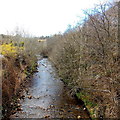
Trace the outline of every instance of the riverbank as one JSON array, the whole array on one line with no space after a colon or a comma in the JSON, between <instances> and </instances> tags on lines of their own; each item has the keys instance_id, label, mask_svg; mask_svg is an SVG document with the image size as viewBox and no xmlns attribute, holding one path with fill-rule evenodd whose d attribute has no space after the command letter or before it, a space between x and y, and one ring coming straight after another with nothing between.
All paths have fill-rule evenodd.
<instances>
[{"instance_id":1,"label":"riverbank","mask_svg":"<svg viewBox=\"0 0 120 120\"><path fill-rule=\"evenodd\" d=\"M1 35L0 42L1 42L0 49L0 54L3 56L1 60L2 67L0 72L2 73L2 79L1 83L2 83L2 105L2 112L3 118L9 117L12 112L14 113L15 110L18 109L17 106L17 101L19 101L18 96L20 96L20 92L25 88L26 84L30 82L30 78L36 70L37 66L36 61L37 63L37 58L36 54L40 53L42 44L38 42L38 38L30 37L24 37L20 34L15 34L17 35Z\"/></svg>"},{"instance_id":2,"label":"riverbank","mask_svg":"<svg viewBox=\"0 0 120 120\"><path fill-rule=\"evenodd\" d=\"M78 105L76 100L72 98L65 93L67 93L66 89L67 90L64 86L63 82L56 76L56 72L47 58L43 58L43 59L38 61L38 72L36 72L33 76L33 80L32 78L31 83L28 88L27 91L24 91L23 97L19 102L19 111L18 111L10 117L13 118L89 118L88 113L87 115L86 111L82 105Z\"/></svg>"},{"instance_id":3,"label":"riverbank","mask_svg":"<svg viewBox=\"0 0 120 120\"><path fill-rule=\"evenodd\" d=\"M117 23L118 17L117 18L118 5L115 3L107 3L99 4L89 11L89 10L84 11L86 17L84 20L83 24L76 24L76 26L71 28L71 27L62 34L60 33L56 35L50 37L47 41L47 53L49 57L54 64L57 69L58 76L61 78L69 89L69 94L75 95L84 102L85 106L87 107L92 118L106 119L107 118L116 119L120 118L120 111L119 113L120 104L119 106L120 100L119 98L120 94L120 81L119 83L120 75L120 55L118 50L119 48L118 42L119 40L117 35L118 27Z\"/></svg>"},{"instance_id":4,"label":"riverbank","mask_svg":"<svg viewBox=\"0 0 120 120\"><path fill-rule=\"evenodd\" d=\"M21 94L20 93L22 92L26 85L30 80L31 75L36 71L36 69L37 65L35 61L31 62L31 63L29 62L27 57L23 55L19 55L19 59L18 57L13 58L11 57L6 57L2 58L2 89L2 117L3 119L10 118L8 117L18 109L17 105L19 100L18 97L20 97Z\"/></svg>"}]
</instances>

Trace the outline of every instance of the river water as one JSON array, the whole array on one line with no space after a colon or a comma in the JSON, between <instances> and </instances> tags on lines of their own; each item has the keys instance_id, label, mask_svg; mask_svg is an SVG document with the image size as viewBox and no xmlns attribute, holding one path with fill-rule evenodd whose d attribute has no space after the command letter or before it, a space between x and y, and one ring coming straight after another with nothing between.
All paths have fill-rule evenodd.
<instances>
[{"instance_id":1,"label":"river water","mask_svg":"<svg viewBox=\"0 0 120 120\"><path fill-rule=\"evenodd\" d=\"M38 60L38 72L34 74L33 78L30 85L29 86L27 92L25 90L24 95L25 96L22 100L21 98L19 104L20 107L18 111L10 117L13 118L88 118L88 116L83 107L78 105L77 105L76 101L70 98L69 97L66 93L63 82L57 78L56 77L55 69L53 68L51 64L46 57L42 59Z\"/></svg>"}]
</instances>

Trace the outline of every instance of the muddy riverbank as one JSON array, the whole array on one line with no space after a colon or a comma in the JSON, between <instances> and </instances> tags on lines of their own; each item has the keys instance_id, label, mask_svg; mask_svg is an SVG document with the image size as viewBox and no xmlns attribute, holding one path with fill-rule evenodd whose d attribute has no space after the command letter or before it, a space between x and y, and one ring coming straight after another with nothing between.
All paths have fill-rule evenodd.
<instances>
[{"instance_id":1,"label":"muddy riverbank","mask_svg":"<svg viewBox=\"0 0 120 120\"><path fill-rule=\"evenodd\" d=\"M28 91L24 91L23 96L23 98L21 98L18 105L19 109L16 110L18 111L9 118L89 118L89 117L83 106L78 105L76 101L77 100L75 100L71 98L66 94L66 90L62 81L60 81L57 77L56 79L56 74L54 69L51 64L46 57L38 61L38 72L34 74L32 81L27 90Z\"/></svg>"}]
</instances>

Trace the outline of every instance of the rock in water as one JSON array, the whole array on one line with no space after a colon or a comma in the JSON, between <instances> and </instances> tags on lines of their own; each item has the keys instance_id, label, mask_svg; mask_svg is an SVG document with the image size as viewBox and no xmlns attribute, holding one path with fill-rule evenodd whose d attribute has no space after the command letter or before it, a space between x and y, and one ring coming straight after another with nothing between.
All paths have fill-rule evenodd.
<instances>
[{"instance_id":1,"label":"rock in water","mask_svg":"<svg viewBox=\"0 0 120 120\"><path fill-rule=\"evenodd\" d=\"M81 118L80 114L78 117L77 115L77 119L80 119Z\"/></svg>"},{"instance_id":2,"label":"rock in water","mask_svg":"<svg viewBox=\"0 0 120 120\"><path fill-rule=\"evenodd\" d=\"M32 96L28 96L29 99L32 99Z\"/></svg>"}]
</instances>

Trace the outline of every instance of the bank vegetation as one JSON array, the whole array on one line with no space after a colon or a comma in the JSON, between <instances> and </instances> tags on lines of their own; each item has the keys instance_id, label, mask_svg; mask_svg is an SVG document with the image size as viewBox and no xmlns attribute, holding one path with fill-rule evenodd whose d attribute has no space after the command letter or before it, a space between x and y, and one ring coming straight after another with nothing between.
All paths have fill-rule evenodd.
<instances>
[{"instance_id":1,"label":"bank vegetation","mask_svg":"<svg viewBox=\"0 0 120 120\"><path fill-rule=\"evenodd\" d=\"M120 100L120 63L119 44L120 42L118 38L118 5L115 3L106 3L102 4L96 5L94 9L86 10L84 12L86 17L82 23L73 28L68 28L64 34L57 34L51 37L47 40L48 48L47 46L48 51L47 54L49 58L54 64L57 69L58 74L61 79L66 85L69 89L69 94L76 96L83 101L90 113L92 118L120 118L119 106Z\"/></svg>"},{"instance_id":2,"label":"bank vegetation","mask_svg":"<svg viewBox=\"0 0 120 120\"><path fill-rule=\"evenodd\" d=\"M19 108L17 105L19 101L19 98L23 97L21 96L21 92L26 89L26 84L28 84L33 73L36 72L37 68L37 57L36 55L40 54L40 52L42 49L42 45L40 41L39 42L40 38L35 37L23 36L23 34L19 34L22 32L18 30L17 34L13 35L0 35L0 43L1 43L0 47L1 53L0 57L0 61L2 64L1 68L0 69L1 76L0 76L2 79L1 84L2 82L2 103L1 107L2 113L2 118L6 118L5 119L9 118L10 115L15 113Z\"/></svg>"}]
</instances>

